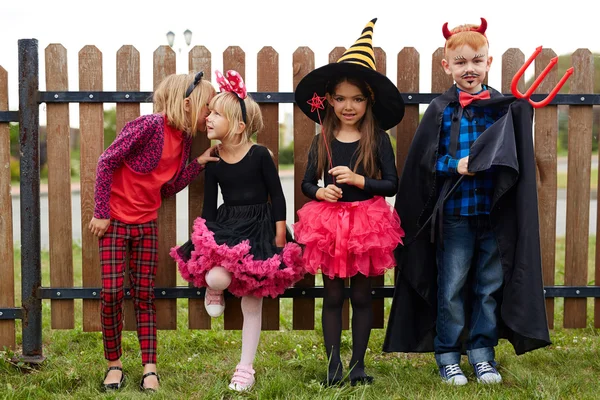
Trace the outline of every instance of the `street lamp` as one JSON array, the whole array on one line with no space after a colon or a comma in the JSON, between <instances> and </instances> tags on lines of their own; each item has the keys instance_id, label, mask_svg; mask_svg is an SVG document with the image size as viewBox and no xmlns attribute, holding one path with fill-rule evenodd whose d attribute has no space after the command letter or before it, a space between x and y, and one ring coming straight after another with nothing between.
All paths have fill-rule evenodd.
<instances>
[{"instance_id":1,"label":"street lamp","mask_svg":"<svg viewBox=\"0 0 600 400\"><path fill-rule=\"evenodd\" d=\"M184 39L187 46L189 47L191 43L192 37L192 32L188 29L186 29L183 33ZM175 33L171 31L170 31L166 34L168 45L172 48L173 48L175 37ZM181 47L179 47L177 52L181 53Z\"/></svg>"},{"instance_id":2,"label":"street lamp","mask_svg":"<svg viewBox=\"0 0 600 400\"><path fill-rule=\"evenodd\" d=\"M175 34L171 31L170 31L166 34L167 38L168 44L171 48L173 47Z\"/></svg>"}]
</instances>

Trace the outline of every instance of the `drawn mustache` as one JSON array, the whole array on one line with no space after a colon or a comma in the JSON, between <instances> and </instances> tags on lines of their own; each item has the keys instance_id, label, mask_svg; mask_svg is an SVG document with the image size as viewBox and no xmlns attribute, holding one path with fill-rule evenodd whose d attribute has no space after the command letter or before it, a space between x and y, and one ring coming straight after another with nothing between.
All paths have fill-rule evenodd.
<instances>
[{"instance_id":1,"label":"drawn mustache","mask_svg":"<svg viewBox=\"0 0 600 400\"><path fill-rule=\"evenodd\" d=\"M476 73L466 73L464 74L460 77L464 79L470 77L471 77L475 78L480 76L480 74Z\"/></svg>"}]
</instances>

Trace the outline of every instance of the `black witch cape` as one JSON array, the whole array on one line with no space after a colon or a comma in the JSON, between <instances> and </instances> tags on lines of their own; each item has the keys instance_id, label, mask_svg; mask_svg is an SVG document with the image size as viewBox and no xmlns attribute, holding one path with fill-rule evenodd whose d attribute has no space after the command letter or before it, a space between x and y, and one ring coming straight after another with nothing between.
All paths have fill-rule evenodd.
<instances>
[{"instance_id":1,"label":"black witch cape","mask_svg":"<svg viewBox=\"0 0 600 400\"><path fill-rule=\"evenodd\" d=\"M476 106L503 107L506 113L480 136L470 149L469 172L482 171L494 166L494 188L490 217L498 243L504 276L498 325L500 337L508 338L518 355L550 344L544 297L541 264L536 175L532 134L533 109L526 101L504 96L492 89L491 99L477 101ZM406 234L404 247L399 247L395 254L398 267L395 290L383 350L387 352L432 352L436 332L437 282L436 245L431 243L429 221L438 198L438 188L443 182L436 174L436 165L443 110L451 103L458 101L456 86L452 86L447 92L434 99L426 111L418 128L408 154L401 179L395 205Z\"/></svg>"}]
</instances>

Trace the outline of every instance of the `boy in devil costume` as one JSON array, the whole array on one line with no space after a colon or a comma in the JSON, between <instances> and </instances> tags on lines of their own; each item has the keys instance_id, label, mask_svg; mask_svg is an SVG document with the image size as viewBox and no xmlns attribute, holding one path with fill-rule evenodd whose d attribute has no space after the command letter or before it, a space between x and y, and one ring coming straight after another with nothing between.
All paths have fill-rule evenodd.
<instances>
[{"instance_id":1,"label":"boy in devil costume","mask_svg":"<svg viewBox=\"0 0 600 400\"><path fill-rule=\"evenodd\" d=\"M399 271L384 346L386 352L434 352L442 380L450 384L465 385L467 379L460 367L460 360L465 351L479 383L500 383L502 379L496 368L494 349L500 337L505 337L512 343L518 355L550 344L545 308L541 267L535 167L532 138L533 109L526 101L504 96L483 83L492 61L488 53L488 41L485 35L487 22L482 17L480 25L462 25L449 31L446 23L443 28L446 43L443 64L445 72L453 77L455 84L445 93L433 100L420 123L407 157L395 204L406 232L405 246L397 249L396 256Z\"/></svg>"}]
</instances>

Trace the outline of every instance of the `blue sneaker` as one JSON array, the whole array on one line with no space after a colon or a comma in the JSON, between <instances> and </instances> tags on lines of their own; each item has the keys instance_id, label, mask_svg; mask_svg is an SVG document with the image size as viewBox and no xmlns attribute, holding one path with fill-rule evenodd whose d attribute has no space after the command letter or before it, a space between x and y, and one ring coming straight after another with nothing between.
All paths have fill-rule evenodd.
<instances>
[{"instance_id":1,"label":"blue sneaker","mask_svg":"<svg viewBox=\"0 0 600 400\"><path fill-rule=\"evenodd\" d=\"M440 375L443 381L448 384L460 386L467 384L467 379L460 367L459 364L449 364L439 368Z\"/></svg>"},{"instance_id":2,"label":"blue sneaker","mask_svg":"<svg viewBox=\"0 0 600 400\"><path fill-rule=\"evenodd\" d=\"M474 371L476 376L479 383L490 384L502 383L502 377L498 372L495 367L496 363L494 361L488 362L487 361L473 364Z\"/></svg>"}]
</instances>

